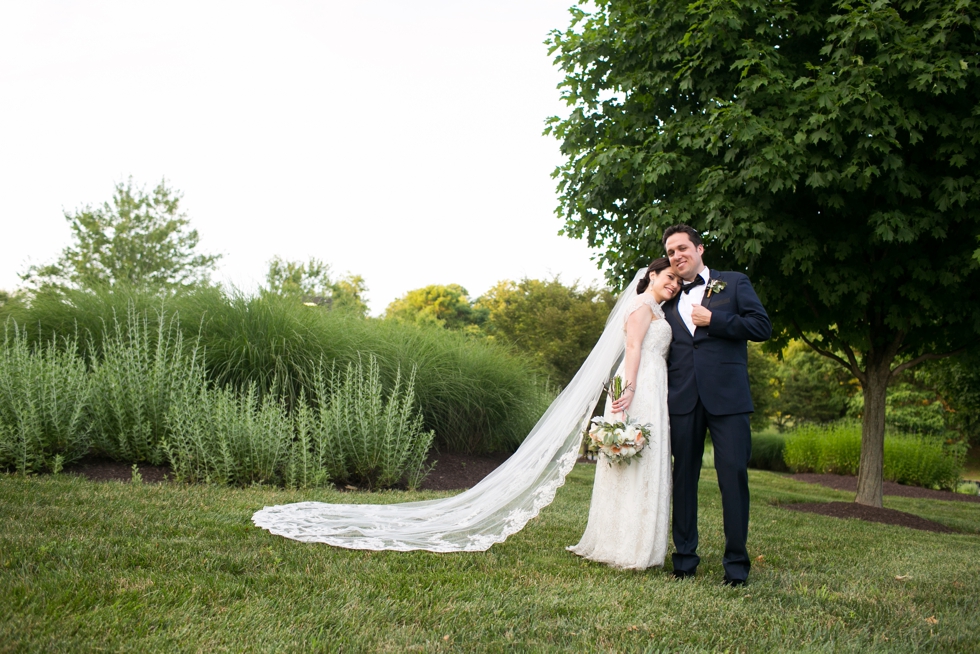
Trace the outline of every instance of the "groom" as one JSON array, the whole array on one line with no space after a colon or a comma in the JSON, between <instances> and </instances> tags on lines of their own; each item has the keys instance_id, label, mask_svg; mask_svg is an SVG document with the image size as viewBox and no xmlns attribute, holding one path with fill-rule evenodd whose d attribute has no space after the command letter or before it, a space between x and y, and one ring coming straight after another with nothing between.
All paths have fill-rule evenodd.
<instances>
[{"instance_id":1,"label":"groom","mask_svg":"<svg viewBox=\"0 0 980 654\"><path fill-rule=\"evenodd\" d=\"M662 241L674 272L683 280L682 290L663 307L673 335L668 364L668 404L673 460L673 538L676 550L673 556L673 575L678 578L694 577L698 564L697 493L706 431L710 431L719 486L721 491L726 544L723 560L725 585L744 586L751 566L746 548L749 515L749 496L747 466L751 450L750 415L753 410L747 370L747 341L765 341L771 336L771 323L746 274L708 270L702 260L704 248L699 232L684 224L668 227Z\"/></svg>"}]
</instances>

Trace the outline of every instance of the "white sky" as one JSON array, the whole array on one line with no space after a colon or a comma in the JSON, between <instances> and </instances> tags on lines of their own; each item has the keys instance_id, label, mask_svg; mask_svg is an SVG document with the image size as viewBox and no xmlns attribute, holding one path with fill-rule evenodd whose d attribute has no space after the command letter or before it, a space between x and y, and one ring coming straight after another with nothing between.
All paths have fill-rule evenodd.
<instances>
[{"instance_id":1,"label":"white sky","mask_svg":"<svg viewBox=\"0 0 980 654\"><path fill-rule=\"evenodd\" d=\"M129 177L150 189L163 177L184 195L183 206L201 237L200 251L222 253L217 279L248 290L258 287L273 255L296 260L315 256L331 264L335 275L347 271L365 276L372 313L380 313L393 298L427 284L462 283L475 298L499 280L560 275L564 282L602 279L584 243L558 236L556 183L549 175L561 159L556 139L542 136L545 117L566 112L556 87L560 77L543 43L550 29L567 27L572 0L498 0L488 3L459 0L183 1L3 0L0 13L0 288L13 289L26 266L53 260L70 239L63 211L110 200L114 184Z\"/></svg>"}]
</instances>

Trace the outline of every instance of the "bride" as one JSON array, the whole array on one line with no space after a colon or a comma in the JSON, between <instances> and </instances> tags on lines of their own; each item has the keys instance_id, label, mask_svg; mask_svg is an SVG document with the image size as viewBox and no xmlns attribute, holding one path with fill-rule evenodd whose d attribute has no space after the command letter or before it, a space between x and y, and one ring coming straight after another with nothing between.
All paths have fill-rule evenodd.
<instances>
[{"instance_id":1,"label":"bride","mask_svg":"<svg viewBox=\"0 0 980 654\"><path fill-rule=\"evenodd\" d=\"M626 378L640 382L613 410L632 409L630 413L654 424L649 455L645 452L639 461L621 471L602 470L606 463L600 460L591 512L625 502L636 508L648 501L658 520L648 520L641 514L624 512L620 530L607 535L613 539L628 539L623 544L606 544L598 516L591 515L585 536L575 551L605 561L606 546L624 550L647 540L666 539L666 529L660 527L660 509L652 506L670 496L662 487L658 470L669 465L666 422L666 383L662 377L663 354L650 346L664 338L664 349L671 339L662 335L663 323L657 319L648 324L648 336L641 336L643 356L625 355L624 324L640 321L636 316L660 317L658 302L676 293L676 281L665 259L660 259L638 273L617 302L595 347L566 388L559 394L512 457L470 489L450 498L394 504L339 504L304 502L262 508L253 515L253 524L272 533L303 542L318 542L346 548L371 550L483 551L519 531L552 501L577 460L581 439L604 387L622 361ZM656 556L649 555L628 560L617 556L611 563L632 567L655 564ZM660 492L645 500L642 496L616 497L617 493L638 491L642 487ZM645 475L651 478L641 482L616 483L617 475L624 471L623 479ZM627 338L637 330L627 327Z\"/></svg>"},{"instance_id":2,"label":"bride","mask_svg":"<svg viewBox=\"0 0 980 654\"><path fill-rule=\"evenodd\" d=\"M580 542L569 550L586 558L621 568L641 569L663 565L667 549L671 481L666 360L673 334L659 305L676 295L679 282L667 259L661 258L652 263L637 287L637 294L627 306L624 326L626 345L625 359L616 373L625 380L623 395L614 402L607 398L605 413L607 417L619 419L627 411L631 420L651 425L651 439L638 460L628 464L613 464L598 458L588 524Z\"/></svg>"}]
</instances>

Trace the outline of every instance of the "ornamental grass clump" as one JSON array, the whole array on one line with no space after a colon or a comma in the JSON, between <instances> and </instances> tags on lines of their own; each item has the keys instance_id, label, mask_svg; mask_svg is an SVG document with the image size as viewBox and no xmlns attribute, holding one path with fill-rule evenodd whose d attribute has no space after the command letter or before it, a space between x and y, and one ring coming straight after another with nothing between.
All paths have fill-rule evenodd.
<instances>
[{"instance_id":1,"label":"ornamental grass clump","mask_svg":"<svg viewBox=\"0 0 980 654\"><path fill-rule=\"evenodd\" d=\"M752 433L751 442L751 456L747 466L756 469L783 472L788 470L784 460L785 438L782 434L770 432Z\"/></svg>"},{"instance_id":2,"label":"ornamental grass clump","mask_svg":"<svg viewBox=\"0 0 980 654\"><path fill-rule=\"evenodd\" d=\"M966 450L960 445L918 435L887 434L884 443L883 479L928 488L955 489L962 473ZM787 435L784 453L785 464L793 471L856 475L859 467L861 440L861 424L846 421L826 426L810 425L801 426Z\"/></svg>"},{"instance_id":3,"label":"ornamental grass clump","mask_svg":"<svg viewBox=\"0 0 980 654\"><path fill-rule=\"evenodd\" d=\"M95 451L118 461L159 465L165 461L160 444L168 434L166 417L178 389L199 384L203 374L202 361L195 346L186 347L176 316L162 312L138 311L130 304L123 324L114 315L111 323L105 325L98 346L90 346L92 397L89 414L92 431L92 446Z\"/></svg>"},{"instance_id":4,"label":"ornamental grass clump","mask_svg":"<svg viewBox=\"0 0 980 654\"><path fill-rule=\"evenodd\" d=\"M930 438L920 436L886 437L884 444L884 455L883 478L903 484L952 490L956 489L963 473L966 449L962 444L948 444L935 438Z\"/></svg>"},{"instance_id":5,"label":"ornamental grass clump","mask_svg":"<svg viewBox=\"0 0 980 654\"><path fill-rule=\"evenodd\" d=\"M25 333L11 320L4 327L3 347L0 351L0 469L11 469L23 474L47 471L58 473L62 466L83 457L89 448L84 415L90 396L90 386L84 362L77 352L77 341L72 337L31 346Z\"/></svg>"}]
</instances>

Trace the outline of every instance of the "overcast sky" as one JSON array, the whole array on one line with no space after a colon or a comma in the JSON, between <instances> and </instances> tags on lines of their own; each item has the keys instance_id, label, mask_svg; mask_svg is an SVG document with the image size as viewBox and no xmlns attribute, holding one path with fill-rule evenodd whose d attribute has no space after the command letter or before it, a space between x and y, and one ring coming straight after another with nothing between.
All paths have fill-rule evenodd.
<instances>
[{"instance_id":1,"label":"overcast sky","mask_svg":"<svg viewBox=\"0 0 980 654\"><path fill-rule=\"evenodd\" d=\"M257 288L273 255L296 261L313 256L330 263L335 273L354 272L366 278L371 311L377 315L394 298L426 284L461 283L475 297L501 279L552 276L589 283L602 278L584 243L560 236L553 168L561 162L557 140L541 135L546 117L566 111L556 88L560 76L543 43L551 29L567 27L572 0L498 0L492 3L432 0L227 2L36 0L0 3L0 288L13 289L27 265L52 261L70 240L63 212L111 199L114 184L130 177L150 189L162 178L184 194L183 206L201 237L201 251L222 254L217 279L244 289Z\"/></svg>"}]
</instances>

